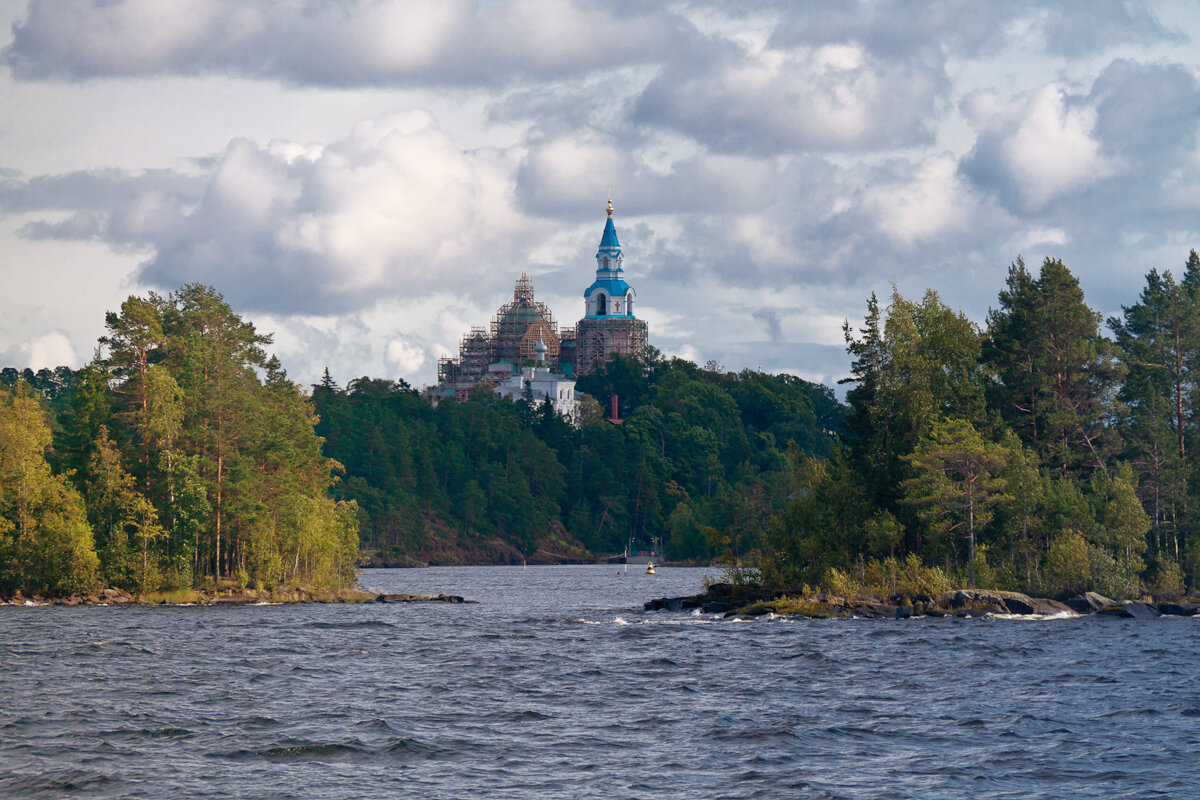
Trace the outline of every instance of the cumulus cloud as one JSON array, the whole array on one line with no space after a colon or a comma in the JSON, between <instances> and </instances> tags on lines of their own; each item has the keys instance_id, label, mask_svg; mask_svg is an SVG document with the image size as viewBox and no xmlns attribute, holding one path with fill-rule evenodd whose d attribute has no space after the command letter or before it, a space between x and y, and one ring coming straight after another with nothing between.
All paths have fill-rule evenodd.
<instances>
[{"instance_id":1,"label":"cumulus cloud","mask_svg":"<svg viewBox=\"0 0 1200 800\"><path fill-rule=\"evenodd\" d=\"M931 286L981 319L1014 256L1063 256L1107 310L1132 297L1143 266L1173 264L1200 242L1200 79L1192 63L1173 63L1181 37L1142 6L1113 0L1051 6L1031 0L988 4L950 0L915 7L905 0L814 4L688 2L664 7L633 3L348 0L340 3L182 0L168 11L148 0L32 0L3 55L13 86L30 99L92 91L88 78L104 78L105 96L142 98L138 87L189 87L194 82L161 76L205 75L204 86L253 87L253 96L316 107L336 96L339 117L369 95L372 119L330 134L328 121L301 134L284 118L256 142L228 121L195 152L173 152L179 169L114 170L103 166L67 174L20 176L18 154L0 166L0 213L25 253L115 251L128 273L121 291L209 282L276 337L276 351L298 376L316 378L327 364L341 382L366 373L432 381L436 359L510 296L512 279L527 270L564 325L572 323L591 272L607 191L612 188L627 269L656 345L697 358L836 377L841 351L838 319L860 317L863 298L895 281L907 295ZM6 344L61 323L17 320ZM27 279L0 275L3 293L32 285ZM1145 61L1113 60L1132 44L1145 49ZM439 119L417 110L436 93ZM138 106L152 137L156 108ZM219 124L197 107L198 124Z\"/></svg>"},{"instance_id":2,"label":"cumulus cloud","mask_svg":"<svg viewBox=\"0 0 1200 800\"><path fill-rule=\"evenodd\" d=\"M61 366L79 367L81 361L67 334L61 330L52 330L12 346L0 353L0 364L23 368L27 367L35 371L45 368L53 368Z\"/></svg>"},{"instance_id":3,"label":"cumulus cloud","mask_svg":"<svg viewBox=\"0 0 1200 800\"><path fill-rule=\"evenodd\" d=\"M13 41L3 52L3 59L18 78L31 79L177 74L232 73L293 83L339 86L395 83L418 85L453 83L496 86L520 77L551 77L620 64L653 62L664 52L685 53L694 46L694 30L681 16L639 4L590 4L561 0L477 4L466 0L351 0L339 3L275 2L271 0L181 0L167 4L151 0L32 0L25 18L13 27Z\"/></svg>"},{"instance_id":4,"label":"cumulus cloud","mask_svg":"<svg viewBox=\"0 0 1200 800\"><path fill-rule=\"evenodd\" d=\"M957 160L947 154L930 157L918 163L901 165L902 176L895 180L874 182L865 192L863 203L869 214L874 216L881 231L899 247L906 248L938 238L958 235L969 229L979 212L977 199L958 173Z\"/></svg>"},{"instance_id":5,"label":"cumulus cloud","mask_svg":"<svg viewBox=\"0 0 1200 800\"><path fill-rule=\"evenodd\" d=\"M812 43L852 40L863 42L871 51L891 57L902 57L933 46L956 58L975 59L993 56L1011 45L1014 38L1020 38L1054 54L1079 58L1122 44L1150 45L1186 40L1183 35L1160 22L1149 4L1128 3L1121 0L1092 0L1086 3L1047 4L1038 0L1011 0L1001 3L979 3L974 0L947 0L915 6L906 0L850 0L803 9L784 17L771 38L779 44Z\"/></svg>"},{"instance_id":6,"label":"cumulus cloud","mask_svg":"<svg viewBox=\"0 0 1200 800\"><path fill-rule=\"evenodd\" d=\"M807 149L840 151L885 146L906 146L928 142L932 136L932 111L948 85L934 50L912 59L885 61L856 42L780 48L753 39L728 45L700 71L668 67L648 87L637 103L635 121L675 129L720 150Z\"/></svg>"},{"instance_id":7,"label":"cumulus cloud","mask_svg":"<svg viewBox=\"0 0 1200 800\"><path fill-rule=\"evenodd\" d=\"M1049 84L1028 96L1009 100L992 93L976 94L966 99L962 108L969 122L980 132L975 149L966 165L967 172L981 185L991 185L1003 195L1010 207L1034 213L1056 198L1085 189L1114 174L1121 166L1119 161L1103 152L1102 144L1095 134L1097 111L1082 95L1059 84Z\"/></svg>"},{"instance_id":8,"label":"cumulus cloud","mask_svg":"<svg viewBox=\"0 0 1200 800\"><path fill-rule=\"evenodd\" d=\"M14 209L84 207L62 220L34 220L22 229L29 238L99 238L119 247L147 248L153 252L137 272L139 283L169 289L194 281L217 285L242 308L291 313L333 313L370 306L382 295L418 295L449 284L470 288L486 276L490 258L506 259L521 242L510 238L523 222L512 210L510 178L500 156L489 151L463 152L422 112L406 112L359 124L347 138L320 147L277 142L264 146L236 139L218 156L204 180L167 180L158 175L67 176L6 184L0 202Z\"/></svg>"},{"instance_id":9,"label":"cumulus cloud","mask_svg":"<svg viewBox=\"0 0 1200 800\"><path fill-rule=\"evenodd\" d=\"M1194 70L1177 64L1136 62L1118 59L1105 66L1088 86L1069 87L1056 82L1029 93L1008 95L996 91L975 93L964 99L964 116L980 131L974 149L962 160L962 173L979 191L991 197L1017 220L995 246L1030 254L1059 256L1094 282L1088 297L1106 312L1115 312L1136 293L1142 275L1150 266L1170 266L1200 242L1200 197L1193 188L1200 183L1200 83Z\"/></svg>"},{"instance_id":10,"label":"cumulus cloud","mask_svg":"<svg viewBox=\"0 0 1200 800\"><path fill-rule=\"evenodd\" d=\"M397 337L387 342L384 351L384 361L390 371L395 375L412 375L417 373L425 366L428 359L425 348L407 337Z\"/></svg>"}]
</instances>

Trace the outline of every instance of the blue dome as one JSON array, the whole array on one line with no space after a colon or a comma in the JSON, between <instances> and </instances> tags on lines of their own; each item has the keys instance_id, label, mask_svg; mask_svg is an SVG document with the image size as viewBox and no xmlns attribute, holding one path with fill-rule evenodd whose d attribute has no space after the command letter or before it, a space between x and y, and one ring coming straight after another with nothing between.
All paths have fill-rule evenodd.
<instances>
[{"instance_id":1,"label":"blue dome","mask_svg":"<svg viewBox=\"0 0 1200 800\"><path fill-rule=\"evenodd\" d=\"M598 279L584 292L584 298L588 297L597 289L602 289L609 297L624 298L631 292L631 287L623 280L619 278L605 278L603 279Z\"/></svg>"}]
</instances>

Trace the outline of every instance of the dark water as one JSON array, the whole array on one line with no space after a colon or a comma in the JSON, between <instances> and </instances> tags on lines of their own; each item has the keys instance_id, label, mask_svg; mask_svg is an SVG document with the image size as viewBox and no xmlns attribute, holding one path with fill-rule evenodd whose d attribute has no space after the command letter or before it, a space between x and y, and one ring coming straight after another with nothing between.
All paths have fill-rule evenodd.
<instances>
[{"instance_id":1,"label":"dark water","mask_svg":"<svg viewBox=\"0 0 1200 800\"><path fill-rule=\"evenodd\" d=\"M364 572L363 584L393 591L459 593L481 601L476 605L263 606L236 608L0 608L0 797L391 798L1200 798L1200 619L817 621L770 619L742 622L639 610L644 599L697 591L703 571L665 569L653 577L598 567L442 569Z\"/></svg>"}]
</instances>

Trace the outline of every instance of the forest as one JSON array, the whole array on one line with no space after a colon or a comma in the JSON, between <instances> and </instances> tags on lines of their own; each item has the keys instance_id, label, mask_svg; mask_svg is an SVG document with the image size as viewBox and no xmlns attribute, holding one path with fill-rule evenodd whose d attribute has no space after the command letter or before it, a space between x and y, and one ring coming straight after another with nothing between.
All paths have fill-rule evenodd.
<instances>
[{"instance_id":1,"label":"forest","mask_svg":"<svg viewBox=\"0 0 1200 800\"><path fill-rule=\"evenodd\" d=\"M132 297L110 315L95 359L82 370L0 371L0 589L63 593L101 584L140 590L226 581L257 586L353 583L355 556L396 564L585 561L652 546L676 563L725 563L734 579L778 588L812 586L887 594L899 585L992 587L1052 596L1095 590L1114 598L1183 593L1200 569L1200 260L1193 250L1180 275L1151 269L1135 302L1107 321L1088 306L1078 280L1060 260L1011 264L985 325L977 325L930 290L920 297L868 298L863 320L843 327L852 366L842 403L831 388L786 375L699 365L649 349L639 358L616 357L577 381L584 408L574 425L529 398L514 402L478 386L468 401L431 404L403 380L359 377L341 387L330 374L304 392L265 351L270 343L208 287L188 286L169 296ZM615 395L620 423L604 418Z\"/></svg>"},{"instance_id":2,"label":"forest","mask_svg":"<svg viewBox=\"0 0 1200 800\"><path fill-rule=\"evenodd\" d=\"M575 427L544 405L502 399L488 387L477 387L469 402L442 402L436 409L404 383L363 377L340 389L328 375L312 396L327 454L345 466L345 476L334 488L335 496L358 503L364 548L404 562L474 563L594 557L659 546L674 560L707 563L716 550L747 551L769 519L786 504L795 452L825 458L833 454L842 413L831 389L792 376L704 369L682 359L664 359L651 349L641 359L617 357L579 380L577 388L592 398ZM619 399L621 424L606 421L595 398L604 398L606 408L614 393Z\"/></svg>"},{"instance_id":3,"label":"forest","mask_svg":"<svg viewBox=\"0 0 1200 800\"><path fill-rule=\"evenodd\" d=\"M1146 589L1161 597L1177 596L1194 583L1200 562L1200 302L1200 258L1193 249L1178 281L1170 271L1150 270L1139 298L1107 321L1088 306L1078 280L1061 261L1047 258L1035 274L1020 260L1012 264L983 329L944 304L933 290L916 301L894 292L885 308L871 296L862 325L844 327L853 366L846 398L845 433L831 459L802 456L796 461L792 499L767 527L752 561L765 582L781 585L817 580L846 594L865 586L885 595L899 580L941 586L972 585L1060 597L1092 589L1113 598L1136 597Z\"/></svg>"},{"instance_id":4,"label":"forest","mask_svg":"<svg viewBox=\"0 0 1200 800\"><path fill-rule=\"evenodd\" d=\"M333 499L329 492L339 466L323 454L309 397L263 349L272 341L236 315L212 288L189 284L170 296L131 297L106 317L106 330L93 361L81 370L2 371L0 379L0 596L20 591L30 595L64 596L112 586L141 594L203 585L344 587L354 585L358 522L355 504Z\"/></svg>"}]
</instances>

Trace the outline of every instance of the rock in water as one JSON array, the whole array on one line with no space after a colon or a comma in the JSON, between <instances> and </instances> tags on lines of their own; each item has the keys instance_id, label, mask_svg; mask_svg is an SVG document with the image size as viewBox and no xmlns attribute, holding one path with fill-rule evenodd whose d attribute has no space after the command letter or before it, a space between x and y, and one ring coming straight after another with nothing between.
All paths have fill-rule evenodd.
<instances>
[{"instance_id":1,"label":"rock in water","mask_svg":"<svg viewBox=\"0 0 1200 800\"><path fill-rule=\"evenodd\" d=\"M1112 606L1119 605L1109 598L1094 592L1087 592L1082 595L1077 596L1065 601L1066 605L1078 613L1083 614L1095 613Z\"/></svg>"},{"instance_id":2,"label":"rock in water","mask_svg":"<svg viewBox=\"0 0 1200 800\"><path fill-rule=\"evenodd\" d=\"M1161 614L1165 615L1184 616L1195 616L1200 608L1196 604L1185 603L1160 602L1157 607Z\"/></svg>"},{"instance_id":3,"label":"rock in water","mask_svg":"<svg viewBox=\"0 0 1200 800\"><path fill-rule=\"evenodd\" d=\"M1068 605L1058 601L1042 598L1033 598L1031 601L1033 605L1033 610L1031 613L1042 615L1053 615L1065 613L1072 614L1078 613Z\"/></svg>"},{"instance_id":4,"label":"rock in water","mask_svg":"<svg viewBox=\"0 0 1200 800\"><path fill-rule=\"evenodd\" d=\"M1147 603L1132 601L1126 601L1122 603L1113 603L1101 609L1096 613L1112 616L1140 619L1147 619L1159 617L1160 613L1156 607Z\"/></svg>"}]
</instances>

